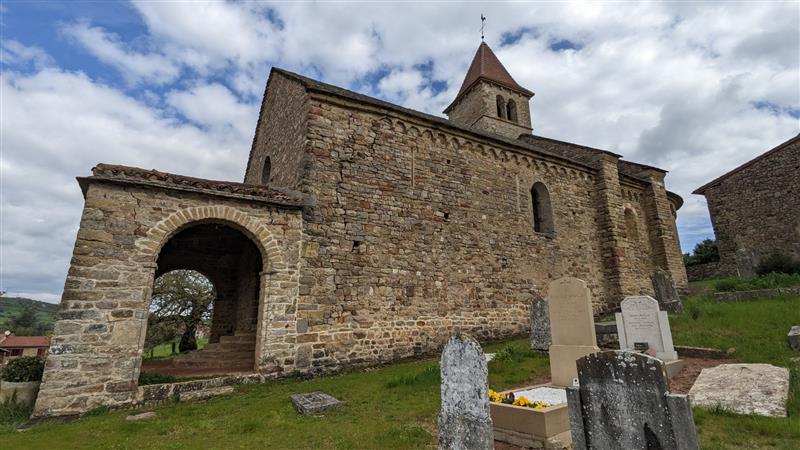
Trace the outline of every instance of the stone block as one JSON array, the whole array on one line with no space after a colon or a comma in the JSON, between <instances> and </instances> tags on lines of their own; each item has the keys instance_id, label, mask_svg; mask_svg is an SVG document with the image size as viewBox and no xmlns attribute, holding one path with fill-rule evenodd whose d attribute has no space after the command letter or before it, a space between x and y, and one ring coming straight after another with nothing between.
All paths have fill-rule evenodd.
<instances>
[{"instance_id":1,"label":"stone block","mask_svg":"<svg viewBox=\"0 0 800 450\"><path fill-rule=\"evenodd\" d=\"M709 408L722 408L740 414L753 414L771 417L787 417L786 402L788 398L790 373L788 369L767 364L724 364L716 367L703 369L690 390L689 395L694 406L701 406Z\"/></svg>"},{"instance_id":2,"label":"stone block","mask_svg":"<svg viewBox=\"0 0 800 450\"><path fill-rule=\"evenodd\" d=\"M290 396L292 403L299 413L303 415L318 415L328 410L341 407L343 403L329 394L320 391L308 392L310 393L295 394Z\"/></svg>"},{"instance_id":3,"label":"stone block","mask_svg":"<svg viewBox=\"0 0 800 450\"><path fill-rule=\"evenodd\" d=\"M542 351L547 351L551 343L550 321L547 300L539 298L532 302L531 307L530 321L531 325L530 344L531 349Z\"/></svg>"},{"instance_id":4,"label":"stone block","mask_svg":"<svg viewBox=\"0 0 800 450\"><path fill-rule=\"evenodd\" d=\"M787 339L790 346L794 351L800 351L800 325L792 327L787 335Z\"/></svg>"}]
</instances>

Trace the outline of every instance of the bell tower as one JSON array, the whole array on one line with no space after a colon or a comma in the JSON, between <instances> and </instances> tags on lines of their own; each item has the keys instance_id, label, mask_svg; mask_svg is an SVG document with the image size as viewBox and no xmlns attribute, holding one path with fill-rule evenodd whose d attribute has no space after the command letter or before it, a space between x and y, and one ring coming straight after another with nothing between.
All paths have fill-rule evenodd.
<instances>
[{"instance_id":1,"label":"bell tower","mask_svg":"<svg viewBox=\"0 0 800 450\"><path fill-rule=\"evenodd\" d=\"M481 42L469 68L458 94L454 100L444 111L453 122L516 140L522 134L530 134L532 130L529 103L534 93L520 86L512 77L485 42Z\"/></svg>"}]
</instances>

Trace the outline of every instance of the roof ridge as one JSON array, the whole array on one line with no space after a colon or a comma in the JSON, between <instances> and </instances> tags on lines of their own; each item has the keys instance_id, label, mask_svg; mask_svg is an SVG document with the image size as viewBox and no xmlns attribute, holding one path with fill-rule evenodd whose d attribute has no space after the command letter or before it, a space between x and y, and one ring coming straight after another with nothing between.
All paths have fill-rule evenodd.
<instances>
[{"instance_id":1,"label":"roof ridge","mask_svg":"<svg viewBox=\"0 0 800 450\"><path fill-rule=\"evenodd\" d=\"M691 194L704 195L705 190L719 183L726 178L750 166L774 153L787 147L800 139L800 132L797 135L785 141L771 149L749 160L718 177L696 189Z\"/></svg>"}]
</instances>

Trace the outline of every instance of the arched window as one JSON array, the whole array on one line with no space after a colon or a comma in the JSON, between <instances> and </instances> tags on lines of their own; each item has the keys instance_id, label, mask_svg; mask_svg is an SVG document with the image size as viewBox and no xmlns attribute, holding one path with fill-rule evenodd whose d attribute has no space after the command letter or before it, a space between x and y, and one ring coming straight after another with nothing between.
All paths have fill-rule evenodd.
<instances>
[{"instance_id":1,"label":"arched window","mask_svg":"<svg viewBox=\"0 0 800 450\"><path fill-rule=\"evenodd\" d=\"M261 184L265 185L269 184L271 173L271 159L268 155L264 162L261 177Z\"/></svg>"},{"instance_id":2,"label":"arched window","mask_svg":"<svg viewBox=\"0 0 800 450\"><path fill-rule=\"evenodd\" d=\"M630 241L635 242L639 241L639 233L637 217L635 212L630 208L625 208L624 215L625 223L628 235Z\"/></svg>"},{"instance_id":3,"label":"arched window","mask_svg":"<svg viewBox=\"0 0 800 450\"><path fill-rule=\"evenodd\" d=\"M514 101L509 99L506 106L507 113L506 116L508 120L515 122L517 122L517 112L516 105Z\"/></svg>"},{"instance_id":4,"label":"arched window","mask_svg":"<svg viewBox=\"0 0 800 450\"><path fill-rule=\"evenodd\" d=\"M506 118L506 105L504 100L499 94L496 98L497 112L497 116L501 118Z\"/></svg>"},{"instance_id":5,"label":"arched window","mask_svg":"<svg viewBox=\"0 0 800 450\"><path fill-rule=\"evenodd\" d=\"M535 232L544 233L554 233L554 222L551 202L549 193L545 185L540 182L536 182L531 189L531 196L533 220L533 228Z\"/></svg>"}]
</instances>

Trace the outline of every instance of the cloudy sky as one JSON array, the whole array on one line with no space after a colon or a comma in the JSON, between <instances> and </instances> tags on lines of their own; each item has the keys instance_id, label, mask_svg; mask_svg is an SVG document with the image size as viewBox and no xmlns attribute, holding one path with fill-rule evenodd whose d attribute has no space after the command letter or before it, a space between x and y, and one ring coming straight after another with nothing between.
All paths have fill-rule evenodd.
<instances>
[{"instance_id":1,"label":"cloudy sky","mask_svg":"<svg viewBox=\"0 0 800 450\"><path fill-rule=\"evenodd\" d=\"M668 169L667 187L683 196L687 203L678 213L683 250L713 234L704 201L690 191L800 132L800 3L667 3L649 4L545 3L513 4L479 3L303 3L135 1L129 3L4 1L1 5L2 53L0 92L0 211L2 219L0 242L0 291L57 302L62 289L82 207L82 197L74 177L87 175L97 162L124 164L216 179L241 180L257 118L258 105L270 66L276 66L436 115L453 99L480 40L480 13L487 15L486 40L518 82L536 93L532 105L534 134L616 151L628 159Z\"/></svg>"}]
</instances>

